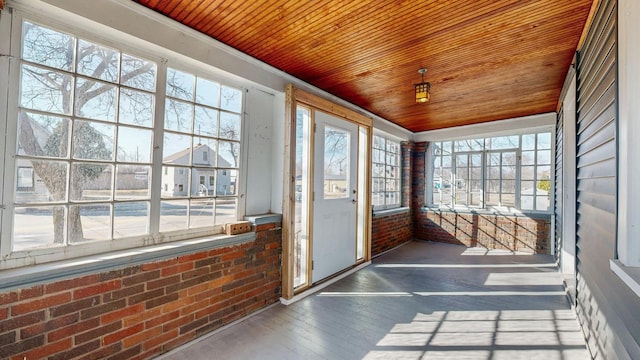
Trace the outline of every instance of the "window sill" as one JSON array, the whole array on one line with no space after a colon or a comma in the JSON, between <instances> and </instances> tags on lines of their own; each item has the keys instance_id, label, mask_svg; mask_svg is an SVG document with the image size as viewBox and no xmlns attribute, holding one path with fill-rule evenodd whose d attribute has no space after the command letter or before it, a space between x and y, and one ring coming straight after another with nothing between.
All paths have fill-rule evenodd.
<instances>
[{"instance_id":1,"label":"window sill","mask_svg":"<svg viewBox=\"0 0 640 360\"><path fill-rule=\"evenodd\" d=\"M410 207L400 207L398 208L388 209L374 210L373 213L373 217L380 217L398 214L401 213L405 213L409 212Z\"/></svg>"},{"instance_id":2,"label":"window sill","mask_svg":"<svg viewBox=\"0 0 640 360\"><path fill-rule=\"evenodd\" d=\"M140 248L131 249L99 254L68 260L28 267L24 267L0 271L0 276L3 280L0 286L0 292L8 291L19 287L22 288L44 283L82 276L87 274L105 271L178 257L183 255L255 241L256 236L255 231L237 235L218 235L189 239Z\"/></svg>"},{"instance_id":3,"label":"window sill","mask_svg":"<svg viewBox=\"0 0 640 360\"><path fill-rule=\"evenodd\" d=\"M428 206L423 206L423 210L431 211L448 212L454 213L473 214L489 215L506 216L518 217L539 218L547 218L553 214L550 212L546 212L534 211L530 212L514 211L505 211L493 208L491 209L476 208L478 209L470 208L454 208L448 207L430 206L426 205Z\"/></svg>"},{"instance_id":4,"label":"window sill","mask_svg":"<svg viewBox=\"0 0 640 360\"><path fill-rule=\"evenodd\" d=\"M640 267L630 267L623 264L618 260L610 260L610 269L640 298Z\"/></svg>"}]
</instances>

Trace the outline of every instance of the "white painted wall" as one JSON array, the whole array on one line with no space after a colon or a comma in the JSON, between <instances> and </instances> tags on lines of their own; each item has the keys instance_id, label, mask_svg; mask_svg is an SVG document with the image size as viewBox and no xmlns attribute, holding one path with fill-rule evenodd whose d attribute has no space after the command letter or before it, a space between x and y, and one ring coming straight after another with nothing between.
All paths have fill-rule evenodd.
<instances>
[{"instance_id":1,"label":"white painted wall","mask_svg":"<svg viewBox=\"0 0 640 360\"><path fill-rule=\"evenodd\" d=\"M475 138L490 136L500 136L510 134L525 133L542 129L553 130L556 122L556 112L542 114L522 117L469 125L429 131L416 133L414 135L414 141L418 142L422 142L426 141L430 142L443 141L454 139Z\"/></svg>"},{"instance_id":2,"label":"white painted wall","mask_svg":"<svg viewBox=\"0 0 640 360\"><path fill-rule=\"evenodd\" d=\"M252 88L247 92L245 121L247 126L246 147L248 151L246 173L246 215L256 215L268 213L271 209L271 191L273 179L272 175L274 159L272 149L273 137L274 111L276 96L259 89Z\"/></svg>"},{"instance_id":3,"label":"white painted wall","mask_svg":"<svg viewBox=\"0 0 640 360\"><path fill-rule=\"evenodd\" d=\"M640 0L618 0L618 44L619 130L618 144L619 148L618 201L618 256L623 265L640 267L640 181L640 168L638 160L640 155L640 102L640 43L637 39L640 29Z\"/></svg>"},{"instance_id":4,"label":"white painted wall","mask_svg":"<svg viewBox=\"0 0 640 360\"><path fill-rule=\"evenodd\" d=\"M273 114L274 121L272 125L272 148L273 160L271 164L272 170L271 205L271 211L275 213L282 213L283 203L284 162L285 150L284 140L285 134L285 97L284 93L279 93L275 95L274 116Z\"/></svg>"}]
</instances>

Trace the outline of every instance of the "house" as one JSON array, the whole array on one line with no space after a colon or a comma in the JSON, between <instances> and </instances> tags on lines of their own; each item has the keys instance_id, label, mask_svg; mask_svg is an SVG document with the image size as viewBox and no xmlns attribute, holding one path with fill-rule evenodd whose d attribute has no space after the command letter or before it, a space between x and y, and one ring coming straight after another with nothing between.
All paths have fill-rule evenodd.
<instances>
[{"instance_id":1,"label":"house","mask_svg":"<svg viewBox=\"0 0 640 360\"><path fill-rule=\"evenodd\" d=\"M557 265L545 270L563 276L561 305L576 315L589 351L595 359L639 359L640 347L640 189L634 179L639 179L640 79L640 2L635 0L443 1L409 2L277 0L264 2L166 0L162 1L0 0L0 133L0 182L0 358L152 358L277 304L291 304L330 282L369 266L374 257L414 240L552 256ZM40 119L34 135L41 147L53 124L70 123L67 131L46 154L25 150L19 135L19 119L26 114ZM339 133L348 166L341 177L323 174L336 155L326 138ZM98 146L109 139L131 153L139 144L149 149L144 165ZM91 196L78 195L71 171L84 165L91 176ZM480 352L501 344L494 336L464 338ZM551 343L526 349L565 357L546 331L537 334ZM106 200L101 191L118 191L118 171L135 164L126 174L127 191ZM441 346L445 353L459 348L413 336L421 346ZM519 281L515 274L484 279L487 284ZM251 222L251 231L226 235L244 227L244 220ZM414 297L413 293L395 292L393 298ZM164 157L159 149L183 149ZM87 124L97 131L89 134L78 130ZM416 345L390 345L390 352ZM34 166L49 166L39 177ZM223 194L224 201L204 201ZM545 318L539 324L565 319ZM491 345L472 343L487 338Z\"/></svg>"},{"instance_id":2,"label":"house","mask_svg":"<svg viewBox=\"0 0 640 360\"><path fill-rule=\"evenodd\" d=\"M191 195L205 196L234 194L235 183L236 179L232 179L230 171L223 169L218 171L218 178L216 184L216 169L207 170L206 167L212 167L217 166L223 168L228 168L232 165L222 157L217 155L215 151L207 145L199 144L192 148L190 147L176 153L166 156L163 161L166 166L163 167L162 179L162 196L186 196L190 188ZM176 164L188 164L193 152L193 165L199 167L194 169L191 178L191 184L189 184L189 173L188 169L181 167L169 166ZM217 156L217 165L215 160Z\"/></svg>"}]
</instances>

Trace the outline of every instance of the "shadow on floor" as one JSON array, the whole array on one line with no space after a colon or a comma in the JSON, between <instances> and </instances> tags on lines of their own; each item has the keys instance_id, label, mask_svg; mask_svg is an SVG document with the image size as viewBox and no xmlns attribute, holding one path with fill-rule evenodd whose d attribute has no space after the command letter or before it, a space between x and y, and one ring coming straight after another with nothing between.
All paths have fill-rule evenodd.
<instances>
[{"instance_id":1,"label":"shadow on floor","mask_svg":"<svg viewBox=\"0 0 640 360\"><path fill-rule=\"evenodd\" d=\"M476 359L481 360L518 359L590 359L584 339L574 313L568 303L561 279L552 257L543 255L514 255L509 253L466 248L458 246L415 241L375 259L370 266L290 306L278 305L225 330L187 345L163 357L167 359L444 359Z\"/></svg>"}]
</instances>

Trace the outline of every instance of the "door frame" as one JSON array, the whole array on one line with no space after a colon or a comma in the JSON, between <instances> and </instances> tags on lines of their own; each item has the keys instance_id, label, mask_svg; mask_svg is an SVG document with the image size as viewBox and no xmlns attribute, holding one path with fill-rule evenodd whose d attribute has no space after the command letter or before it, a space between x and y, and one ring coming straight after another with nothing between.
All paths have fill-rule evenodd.
<instances>
[{"instance_id":1,"label":"door frame","mask_svg":"<svg viewBox=\"0 0 640 360\"><path fill-rule=\"evenodd\" d=\"M282 244L282 299L292 299L296 292L305 290L309 285L301 289L294 289L294 271L295 261L294 257L295 201L295 155L296 113L298 105L323 112L356 124L361 128L367 129L367 143L365 159L365 178L363 183L365 188L357 190L363 195L364 204L363 209L370 209L371 197L370 193L371 183L371 160L372 152L371 147L373 128L373 119L335 103L297 88L292 84L288 84L286 89L285 110L285 137L283 199ZM370 261L371 257L371 211L364 211L364 255L362 260L358 263ZM310 280L311 266L307 266L307 272ZM307 258L310 263L312 255ZM358 151L363 150L358 145ZM310 156L313 158L313 148Z\"/></svg>"}]
</instances>

